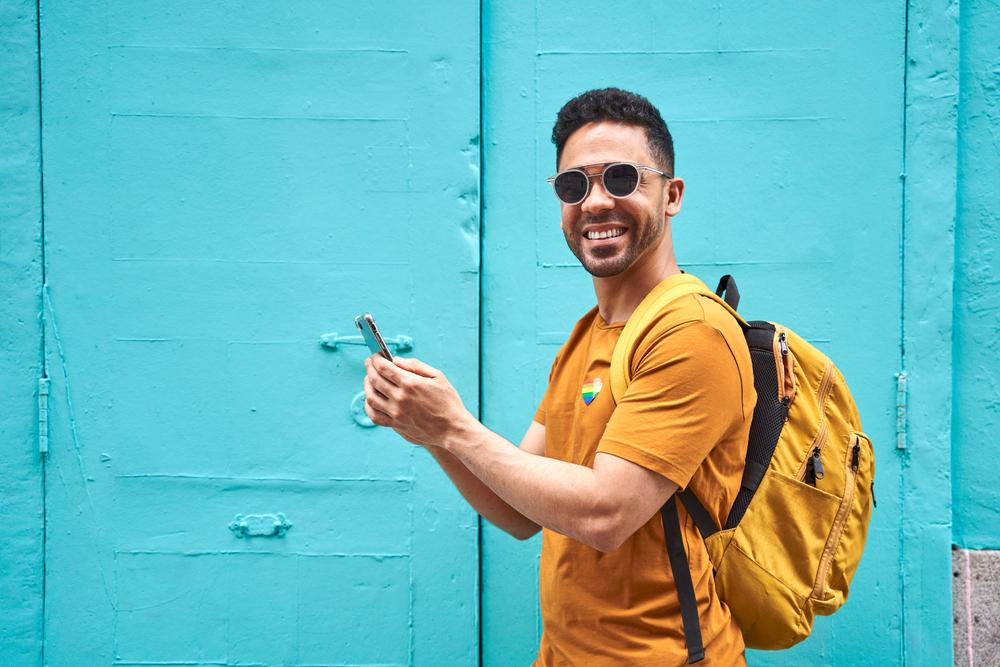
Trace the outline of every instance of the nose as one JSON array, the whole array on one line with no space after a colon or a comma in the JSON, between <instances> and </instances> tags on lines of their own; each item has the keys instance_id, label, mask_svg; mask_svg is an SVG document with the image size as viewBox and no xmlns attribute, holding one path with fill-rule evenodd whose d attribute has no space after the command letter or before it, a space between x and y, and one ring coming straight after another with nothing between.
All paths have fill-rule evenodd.
<instances>
[{"instance_id":1,"label":"nose","mask_svg":"<svg viewBox=\"0 0 1000 667\"><path fill-rule=\"evenodd\" d=\"M591 188L584 201L580 204L582 213L595 213L601 211L612 209L615 204L615 200L607 192L604 187L603 180L600 174L591 176Z\"/></svg>"}]
</instances>

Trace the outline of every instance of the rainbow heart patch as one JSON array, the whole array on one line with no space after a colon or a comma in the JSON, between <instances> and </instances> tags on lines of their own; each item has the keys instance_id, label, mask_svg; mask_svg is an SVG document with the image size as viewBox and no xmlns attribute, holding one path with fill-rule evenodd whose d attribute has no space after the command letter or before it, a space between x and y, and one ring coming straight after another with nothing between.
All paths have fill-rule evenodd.
<instances>
[{"instance_id":1,"label":"rainbow heart patch","mask_svg":"<svg viewBox=\"0 0 1000 667\"><path fill-rule=\"evenodd\" d=\"M589 406L591 403L601 391L603 385L602 380L598 377L584 384L582 390L582 397L585 404Z\"/></svg>"}]
</instances>

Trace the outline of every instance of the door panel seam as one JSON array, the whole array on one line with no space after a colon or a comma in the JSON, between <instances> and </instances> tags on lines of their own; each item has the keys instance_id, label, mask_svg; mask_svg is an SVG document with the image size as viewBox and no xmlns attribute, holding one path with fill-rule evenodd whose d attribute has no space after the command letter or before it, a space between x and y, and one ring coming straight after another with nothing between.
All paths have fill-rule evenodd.
<instances>
[{"instance_id":1,"label":"door panel seam","mask_svg":"<svg viewBox=\"0 0 1000 667\"><path fill-rule=\"evenodd\" d=\"M46 339L47 331L45 314L44 293L47 279L46 268L45 192L44 187L44 151L42 77L42 46L40 0L36 0L36 42L38 119L39 199L39 237L41 268L41 285L38 291L40 320L40 345L41 365L43 378L48 378ZM40 664L45 665L46 640L47 564L47 493L46 464L47 456L40 456L41 476L42 531L41 540L41 599Z\"/></svg>"}]
</instances>

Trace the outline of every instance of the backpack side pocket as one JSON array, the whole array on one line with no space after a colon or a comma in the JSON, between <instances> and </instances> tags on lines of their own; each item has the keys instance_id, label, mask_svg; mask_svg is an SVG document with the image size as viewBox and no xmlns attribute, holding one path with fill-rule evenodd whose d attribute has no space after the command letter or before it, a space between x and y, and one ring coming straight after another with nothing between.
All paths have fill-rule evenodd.
<instances>
[{"instance_id":1,"label":"backpack side pocket","mask_svg":"<svg viewBox=\"0 0 1000 667\"><path fill-rule=\"evenodd\" d=\"M843 604L847 597L851 580L859 564L866 540L872 504L872 493L874 478L874 459L871 441L866 434L852 430L843 465L846 473L843 498L822 557L814 588L810 596L817 614L830 615Z\"/></svg>"},{"instance_id":2,"label":"backpack side pocket","mask_svg":"<svg viewBox=\"0 0 1000 667\"><path fill-rule=\"evenodd\" d=\"M785 649L804 639L811 631L814 614L809 598L814 587L825 544L831 532L841 501L839 497L771 469L765 476L748 510L737 527L718 564L716 580L720 593L741 629L748 648Z\"/></svg>"}]
</instances>

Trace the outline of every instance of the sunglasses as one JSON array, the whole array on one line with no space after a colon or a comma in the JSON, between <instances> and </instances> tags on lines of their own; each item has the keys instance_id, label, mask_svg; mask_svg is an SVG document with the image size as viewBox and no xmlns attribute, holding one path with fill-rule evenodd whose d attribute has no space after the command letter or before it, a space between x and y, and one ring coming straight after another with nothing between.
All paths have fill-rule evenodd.
<instances>
[{"instance_id":1,"label":"sunglasses","mask_svg":"<svg viewBox=\"0 0 1000 667\"><path fill-rule=\"evenodd\" d=\"M667 178L673 178L664 172L652 167L626 162L608 163L599 174L588 174L582 167L567 169L546 180L552 184L556 195L564 204L575 205L585 200L589 194L591 186L591 179L600 174L605 191L613 198L626 198L636 191L641 180L641 171L650 171Z\"/></svg>"}]
</instances>

